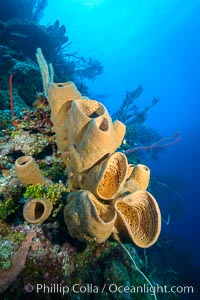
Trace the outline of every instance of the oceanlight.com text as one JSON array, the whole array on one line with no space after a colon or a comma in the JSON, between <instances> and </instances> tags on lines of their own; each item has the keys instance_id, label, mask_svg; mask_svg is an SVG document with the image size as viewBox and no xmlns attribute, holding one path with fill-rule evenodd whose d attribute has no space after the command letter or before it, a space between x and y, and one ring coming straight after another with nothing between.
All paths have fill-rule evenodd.
<instances>
[{"instance_id":1,"label":"oceanlight.com text","mask_svg":"<svg viewBox=\"0 0 200 300\"><path fill-rule=\"evenodd\" d=\"M69 293L80 294L96 294L101 293L108 292L112 294L148 294L152 295L163 294L169 294L171 293L179 295L182 294L194 294L194 286L171 286L163 285L165 286L157 285L152 286L147 284L137 286L131 285L132 286L124 285L118 285L114 283L106 284L106 283L101 287L90 283L82 284L75 283L72 287L64 284L41 284L39 283L34 286L30 284L28 284L23 288L28 294L34 291L39 294L39 293L48 294L59 294L64 295Z\"/></svg>"},{"instance_id":2,"label":"oceanlight.com text","mask_svg":"<svg viewBox=\"0 0 200 300\"><path fill-rule=\"evenodd\" d=\"M114 293L122 293L141 294L150 294L152 295L161 293L165 294L170 293L179 294L183 293L186 294L190 294L194 293L194 289L193 286L173 286L169 287L166 285L163 286L159 285L151 286L148 284L146 284L138 286L118 286L115 284L110 284L109 287L109 292Z\"/></svg>"}]
</instances>

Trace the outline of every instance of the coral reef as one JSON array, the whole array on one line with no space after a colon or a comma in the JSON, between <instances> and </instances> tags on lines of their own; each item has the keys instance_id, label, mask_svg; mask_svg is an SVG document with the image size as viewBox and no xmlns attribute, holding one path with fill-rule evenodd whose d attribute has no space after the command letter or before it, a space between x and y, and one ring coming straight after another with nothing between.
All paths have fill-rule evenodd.
<instances>
[{"instance_id":1,"label":"coral reef","mask_svg":"<svg viewBox=\"0 0 200 300\"><path fill-rule=\"evenodd\" d=\"M25 19L35 21L39 21L42 16L44 10L48 3L48 1L46 0L37 0L39 1L33 0L21 0L19 1L15 0L11 0L5 1L7 0L2 0L1 2L0 19L4 21L6 21L10 19L10 18L17 19Z\"/></svg>"},{"instance_id":2,"label":"coral reef","mask_svg":"<svg viewBox=\"0 0 200 300\"><path fill-rule=\"evenodd\" d=\"M18 86L17 90L12 90L11 84L9 93L6 79L2 77L2 93L6 101L2 100L5 113L11 105L12 115L16 121L14 130L9 127L2 131L0 151L0 197L0 219L13 224L10 230L4 228L8 226L0 222L0 286L6 298L11 296L21 287L21 295L17 295L18 299L27 294L22 287L29 282L34 285L38 282L47 283L60 283L66 281L71 290L79 277L78 287L89 282L102 288L104 283L109 284L113 282L128 286L143 283L145 276L138 275L139 268L145 269L145 265L138 255L133 245L146 249L156 243L160 233L161 221L160 211L156 200L147 190L150 178L150 170L146 165L136 164L135 155L131 160L126 157L136 141L141 142L140 148L152 141L151 145L159 135L143 126L149 109L159 101L154 97L151 105L139 111L135 101L142 92L141 86L135 91L128 93L120 109L111 117L102 102L82 96L84 88L81 82L82 76L92 79L102 71L101 66L93 60L87 61L83 58L72 55L77 61L69 65L69 70L63 73L63 78L76 79L76 86L72 81L57 83L52 82L59 78L57 69L47 64L40 49L38 55L39 69L34 58L37 41L35 40L30 50L29 42L32 32L43 38L40 44L48 61L54 62L63 60L64 46L68 40L65 27L60 25L58 21L46 28L37 24L34 16L26 20L9 20L5 18L0 24L0 35L2 39L3 67L10 75L10 83ZM25 103L18 97L26 98L30 91L32 95L42 87L38 75L40 70L43 80L43 94L38 94L32 109L28 109ZM131 265L120 245L121 241L127 241L127 239L135 244L126 246L132 258L133 265ZM131 294L116 294L115 299L131 299ZM112 299L113 295L106 289L102 299ZM7 117L1 122L4 129L7 122ZM33 102L33 96L29 96L31 101L25 100L29 104ZM155 273L151 273L150 280L156 278ZM29 162L33 162L34 170L30 168ZM45 4L45 1L37 1L38 5ZM14 46L9 45L12 38ZM141 129L147 134L141 135ZM87 294L85 300L92 296ZM13 103L8 101L13 97ZM126 132L126 142L123 140ZM28 174L24 172L27 166ZM69 298L75 295L71 292ZM145 251L144 263L147 256ZM111 238L117 239L114 243Z\"/></svg>"},{"instance_id":3,"label":"coral reef","mask_svg":"<svg viewBox=\"0 0 200 300\"><path fill-rule=\"evenodd\" d=\"M18 212L20 206L19 205L19 201L21 197L23 191L23 187L16 178L15 176L8 176L6 172L4 172L2 178L0 175L0 220L5 220L11 215Z\"/></svg>"},{"instance_id":4,"label":"coral reef","mask_svg":"<svg viewBox=\"0 0 200 300\"><path fill-rule=\"evenodd\" d=\"M92 80L101 74L103 69L100 63L96 59L79 57L76 53L70 53L68 38L66 34L66 28L57 20L52 24L45 26L41 25L39 21L47 4L47 0L41 0L37 1L33 0L24 1L24 0L17 1L13 0L6 1L2 0L0 4L0 41L1 63L0 86L0 90L8 90L8 76L13 75L13 87L27 105L31 105L34 101L36 92L42 91L42 85L39 76L39 69L35 59L35 52L38 47L42 48L45 55L46 59L54 64L55 78L58 81L74 80L85 92L87 88L82 81L86 78Z\"/></svg>"},{"instance_id":5,"label":"coral reef","mask_svg":"<svg viewBox=\"0 0 200 300\"><path fill-rule=\"evenodd\" d=\"M10 159L11 162L13 157L15 158L18 157L22 155L31 155L35 156L35 157L43 154L44 152L52 154L54 151L55 140L48 135L44 135L41 133L31 133L27 131L23 130L19 128L20 129L14 130L8 130L8 134L4 135L1 139L0 151L0 155L6 155L11 158ZM10 137L8 142L8 139L9 133L11 133L11 140ZM36 127L33 131L37 131ZM33 128L31 124L29 125Z\"/></svg>"},{"instance_id":6,"label":"coral reef","mask_svg":"<svg viewBox=\"0 0 200 300\"><path fill-rule=\"evenodd\" d=\"M11 262L11 266L7 270L1 271L0 272L0 291L1 293L7 289L7 287L15 281L19 273L23 270L26 259L31 242L35 234L33 233L29 233L28 235L27 233L26 239L27 240L23 241L18 250L12 254Z\"/></svg>"},{"instance_id":7,"label":"coral reef","mask_svg":"<svg viewBox=\"0 0 200 300\"><path fill-rule=\"evenodd\" d=\"M69 288L69 292L65 294L57 293L49 293L51 299L79 299L92 299L90 298L99 299L100 293L93 293L91 286L97 286L100 292L106 283L106 288L102 295L102 299L113 299L112 294L109 290L108 286L114 283L119 283L124 286L129 285L143 285L144 283L142 276L138 276L137 271L133 269L125 253L117 243L108 241L101 244L88 243L84 248L79 245L73 246L65 240L62 244L56 243L54 239L59 235L59 230L57 222L52 224L46 224L46 227L36 226L35 225L30 228L26 225L26 235L34 231L35 235L31 242L31 246L26 257L26 263L22 272L17 281L12 283L12 288L5 291L2 296L13 298L17 300L24 298L29 299L41 299L45 297L45 293L41 290L38 294L35 289L30 294L24 289L28 284L35 287L39 283L47 286L51 284L57 284L61 287L67 285ZM133 247L126 245L133 258L137 261L139 267L145 266ZM79 291L82 286L90 286L90 289L82 295ZM130 299L130 294L123 294L124 299ZM116 293L116 298L121 297L121 293ZM152 299L145 295L144 299ZM22 230L22 225L16 229ZM74 293L73 289L77 290L77 293ZM122 276L124 272L127 276ZM18 265L22 263L17 262Z\"/></svg>"},{"instance_id":8,"label":"coral reef","mask_svg":"<svg viewBox=\"0 0 200 300\"><path fill-rule=\"evenodd\" d=\"M50 294L49 299L133 299L130 293L112 293L108 287L114 283L121 286L140 286L147 282L152 287L157 284L170 284L178 281L177 267L171 262L167 269L164 261L170 261L171 242L162 238L156 243L160 233L161 217L157 202L150 192L154 195L154 181L150 179L150 169L142 164L135 152L144 149L156 158L158 150L166 145L156 131L146 126L145 121L149 111L159 100L154 97L151 104L140 111L136 102L142 91L142 87L127 93L121 107L112 117L101 102L82 96L88 96L87 88L83 82L84 77L93 80L104 70L96 59L79 57L77 53L70 53L66 28L57 21L53 25L41 26L38 22L48 1L3 0L0 4L0 51L2 55L0 82L0 172L0 292L3 299L44 299L46 292L35 293L38 282L46 286L56 284L62 287L66 282L69 289L68 295ZM28 175L14 168L14 161L20 162L20 167L28 167ZM139 299L153 299L151 294L138 294ZM94 292L90 285L100 290L107 286L102 294ZM180 136L174 135L168 141L172 145ZM42 62L38 68L35 58L35 51L39 46L37 62ZM34 162L37 177L30 166L28 161ZM82 295L80 288L91 288ZM24 288L32 286L34 290L30 293ZM160 267L157 258L158 254L161 258ZM43 57L41 48L45 55L46 61ZM170 295L172 300L177 295ZM43 82L39 78L42 73ZM144 272L149 277L147 281ZM160 191L155 197L159 198ZM128 241L128 245L121 244ZM128 255L123 247L128 250Z\"/></svg>"},{"instance_id":9,"label":"coral reef","mask_svg":"<svg viewBox=\"0 0 200 300\"><path fill-rule=\"evenodd\" d=\"M94 259L99 256L103 258L103 253L96 245L104 243L111 235L117 240L126 238L124 227L131 233L129 237L135 244L141 247L148 247L156 242L159 234L160 218L159 208L155 204L155 199L145 191L149 182L150 173L148 167L141 165L129 165L126 156L121 152L116 152L125 135L125 125L119 121L113 122L108 112L101 102L83 97L72 82L58 84L52 83L50 77L47 77L48 93L47 98L39 95L33 111L25 110L24 115L18 118L16 129L12 131L5 130L2 137L1 152L7 159L6 163L1 168L3 173L20 180L16 183L21 187L18 204L21 215L16 215L15 210L18 206L9 205L9 199L4 197L1 203L4 207L3 219L7 220L17 218L17 223L24 218L28 223L41 225L50 240L58 237L57 233L51 236L51 229L60 231L65 224L67 230L64 235L91 244L91 249L95 248ZM33 268L32 259L39 259L28 253L29 245L25 250L23 241L16 246L13 244L8 247L3 243L2 253L6 251L10 254L2 260L1 276L3 276L7 265L9 281L2 282L2 290L6 289L17 277L25 263L26 257L29 268ZM124 210L119 213L119 203L129 205L125 199L129 196L138 198L130 203L130 215L140 213L141 218L139 226L134 233L134 225L128 220L124 225L120 225L126 214ZM41 247L41 233L39 227L26 227L25 223L16 227L28 236L30 232L34 232ZM72 273L72 268L68 272L62 261L56 256L56 263L60 270L59 279L63 278L63 271L68 281ZM46 145L54 145L48 159L47 148L39 148L39 136ZM153 219L150 227L145 227L147 214L151 206ZM50 256L54 248L50 242L43 238L48 249L45 255ZM20 256L24 248L24 260L19 264L11 257ZM145 244L138 236L138 230L149 237ZM131 181L137 186L136 191L129 191L127 183ZM31 242L31 247L37 249L36 243L37 239L33 238ZM48 172L49 166L55 167L55 175ZM136 196L143 192L148 199L147 204L144 196ZM12 165L15 160L15 168L9 168L8 163ZM124 268L123 263L116 262L122 269ZM60 250L62 254L66 246L61 246ZM60 216L62 225L56 223ZM49 111L47 101L50 103L51 112ZM53 122L55 133L51 130ZM61 177L66 186L61 181L57 184ZM12 261L13 269L8 265ZM54 183L49 178L53 175ZM26 271L18 278L23 278ZM56 164L59 160L58 166L56 170ZM62 243L67 241L65 237ZM46 116L43 121L42 116ZM44 255L42 249L41 256ZM45 172L48 176L44 176Z\"/></svg>"}]
</instances>

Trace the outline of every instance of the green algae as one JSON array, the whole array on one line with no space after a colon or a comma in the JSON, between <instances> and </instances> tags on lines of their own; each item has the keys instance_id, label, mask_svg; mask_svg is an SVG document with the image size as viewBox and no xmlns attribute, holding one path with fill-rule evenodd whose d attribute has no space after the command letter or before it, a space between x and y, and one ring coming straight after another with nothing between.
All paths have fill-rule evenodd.
<instances>
[{"instance_id":1,"label":"green algae","mask_svg":"<svg viewBox=\"0 0 200 300\"><path fill-rule=\"evenodd\" d=\"M67 192L68 191L66 187L62 184L58 183L47 186L45 186L40 184L34 185L30 185L26 187L26 190L24 194L22 195L26 198L32 198L30 199L37 198L44 198L49 201L51 201L54 207L53 213L53 217L56 217L59 212L60 212L64 205L64 196Z\"/></svg>"}]
</instances>

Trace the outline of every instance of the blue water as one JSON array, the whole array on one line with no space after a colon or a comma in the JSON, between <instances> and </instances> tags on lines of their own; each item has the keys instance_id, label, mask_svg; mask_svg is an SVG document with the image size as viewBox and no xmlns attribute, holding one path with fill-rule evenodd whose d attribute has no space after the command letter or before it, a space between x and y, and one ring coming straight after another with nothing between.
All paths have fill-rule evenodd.
<instances>
[{"instance_id":1,"label":"blue water","mask_svg":"<svg viewBox=\"0 0 200 300\"><path fill-rule=\"evenodd\" d=\"M163 137L172 135L176 130L180 131L182 138L181 142L166 149L166 152L160 155L159 160L151 160L147 163L151 169L152 176L159 175L175 177L178 181L184 179L186 183L181 190L182 197L179 199L183 208L182 216L175 220L171 219L169 226L163 225L163 231L183 238L190 246L191 255L195 261L199 263L200 237L199 231L200 207L199 174L200 166L199 161L200 145L200 123L199 119L200 95L200 0L162 0L140 1L126 0L122 1L108 0L73 1L59 0L50 0L42 22L43 24L52 23L57 19L66 26L69 39L72 43L70 47L71 52L78 51L80 56L97 58L104 66L104 72L95 82L87 82L91 93L108 95L104 102L110 111L114 111L120 105L126 90L132 91L141 83L145 89L140 100L142 106L149 104L154 96L159 97L160 101L150 112L147 122L159 132Z\"/></svg>"}]
</instances>

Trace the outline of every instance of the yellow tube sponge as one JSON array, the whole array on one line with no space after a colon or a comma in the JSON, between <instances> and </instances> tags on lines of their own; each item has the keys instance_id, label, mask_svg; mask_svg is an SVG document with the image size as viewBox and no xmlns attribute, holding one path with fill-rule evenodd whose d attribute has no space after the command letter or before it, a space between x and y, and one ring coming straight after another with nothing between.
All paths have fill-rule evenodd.
<instances>
[{"instance_id":1,"label":"yellow tube sponge","mask_svg":"<svg viewBox=\"0 0 200 300\"><path fill-rule=\"evenodd\" d=\"M103 204L97 200L93 194L88 191L81 191L69 193L68 202L64 209L64 214L65 222L67 226L69 233L72 237L77 239L81 241L102 243L111 235L114 225L116 218L116 214L115 210L111 206Z\"/></svg>"},{"instance_id":2,"label":"yellow tube sponge","mask_svg":"<svg viewBox=\"0 0 200 300\"><path fill-rule=\"evenodd\" d=\"M32 156L23 156L21 157L20 157L16 160L14 165L16 173L19 179L24 185L28 185L31 184L35 185L39 183L43 185L47 183L44 177L43 177L39 168Z\"/></svg>"},{"instance_id":3,"label":"yellow tube sponge","mask_svg":"<svg viewBox=\"0 0 200 300\"><path fill-rule=\"evenodd\" d=\"M70 81L69 82L61 83L53 83L49 86L48 95L48 100L50 107L52 111L53 117L56 117L56 115L63 112L63 109L66 104L66 102L78 99L81 99L81 94L77 89L74 83ZM57 121L59 120L54 120Z\"/></svg>"},{"instance_id":4,"label":"yellow tube sponge","mask_svg":"<svg viewBox=\"0 0 200 300\"><path fill-rule=\"evenodd\" d=\"M115 229L117 229L117 233L120 238L128 237L139 247L143 248L147 248L153 245L157 240L160 234L161 228L161 216L160 212L159 207L155 199L149 192L141 190L123 197L117 199L113 201L113 205L117 213L117 220L115 226L114 233L116 233Z\"/></svg>"},{"instance_id":5,"label":"yellow tube sponge","mask_svg":"<svg viewBox=\"0 0 200 300\"><path fill-rule=\"evenodd\" d=\"M51 110L51 119L53 123L55 132L56 132L56 139L58 147L62 155L63 159L66 164L68 164L68 153L67 149L68 143L68 137L67 132L66 121L71 104L72 100L81 98L81 94L80 93L77 89L73 82L67 82L65 83L54 83L50 85L48 92L48 100Z\"/></svg>"}]
</instances>

